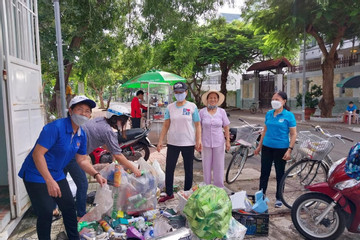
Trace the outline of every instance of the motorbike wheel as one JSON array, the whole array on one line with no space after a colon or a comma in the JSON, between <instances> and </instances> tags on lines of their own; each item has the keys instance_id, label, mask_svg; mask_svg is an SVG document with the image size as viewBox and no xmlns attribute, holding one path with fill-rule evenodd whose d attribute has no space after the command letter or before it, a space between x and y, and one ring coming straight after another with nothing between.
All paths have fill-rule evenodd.
<instances>
[{"instance_id":1,"label":"motorbike wheel","mask_svg":"<svg viewBox=\"0 0 360 240\"><path fill-rule=\"evenodd\" d=\"M132 161L136 161L139 159L139 155L144 158L145 162L146 161L148 160L150 155L150 151L147 145L143 143L138 142L133 146L133 150L134 150L136 155L135 156L133 155L131 150L130 149L123 153L128 160Z\"/></svg>"},{"instance_id":2,"label":"motorbike wheel","mask_svg":"<svg viewBox=\"0 0 360 240\"><path fill-rule=\"evenodd\" d=\"M198 162L202 162L202 157L201 152L199 152L195 150L194 154L194 158L193 159Z\"/></svg>"},{"instance_id":3,"label":"motorbike wheel","mask_svg":"<svg viewBox=\"0 0 360 240\"><path fill-rule=\"evenodd\" d=\"M321 161L306 159L302 159L296 163L291 166L285 173L280 183L279 187L281 190L280 197L285 206L291 209L294 202L299 196L308 191L305 186L326 181L328 171Z\"/></svg>"},{"instance_id":4,"label":"motorbike wheel","mask_svg":"<svg viewBox=\"0 0 360 240\"><path fill-rule=\"evenodd\" d=\"M324 211L330 204L333 200L329 197L325 195L320 193L311 192L305 194L301 196L294 202L291 214L292 219L293 223L296 228L306 239L317 240L321 239L325 240L336 239L343 233L345 226L346 221L345 216L341 209L338 205L331 209L320 222L319 224L316 224L316 218L321 215Z\"/></svg>"},{"instance_id":5,"label":"motorbike wheel","mask_svg":"<svg viewBox=\"0 0 360 240\"><path fill-rule=\"evenodd\" d=\"M226 175L226 182L229 184L233 183L236 180L240 174L243 168L248 157L249 148L247 147L241 146L238 151L237 151L234 153L227 170Z\"/></svg>"},{"instance_id":6,"label":"motorbike wheel","mask_svg":"<svg viewBox=\"0 0 360 240\"><path fill-rule=\"evenodd\" d=\"M93 166L94 165L96 164L95 159L95 157L93 153L90 153L89 155Z\"/></svg>"}]
</instances>

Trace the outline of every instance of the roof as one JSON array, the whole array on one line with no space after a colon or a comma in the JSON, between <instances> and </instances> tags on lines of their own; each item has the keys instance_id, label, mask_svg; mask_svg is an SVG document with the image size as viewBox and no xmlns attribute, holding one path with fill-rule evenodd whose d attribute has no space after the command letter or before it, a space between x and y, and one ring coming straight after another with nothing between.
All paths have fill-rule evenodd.
<instances>
[{"instance_id":1,"label":"roof","mask_svg":"<svg viewBox=\"0 0 360 240\"><path fill-rule=\"evenodd\" d=\"M286 67L292 67L291 63L284 57L277 59L273 59L256 63L255 63L248 68L247 71L255 71L253 70L262 71L270 70L274 69Z\"/></svg>"}]
</instances>

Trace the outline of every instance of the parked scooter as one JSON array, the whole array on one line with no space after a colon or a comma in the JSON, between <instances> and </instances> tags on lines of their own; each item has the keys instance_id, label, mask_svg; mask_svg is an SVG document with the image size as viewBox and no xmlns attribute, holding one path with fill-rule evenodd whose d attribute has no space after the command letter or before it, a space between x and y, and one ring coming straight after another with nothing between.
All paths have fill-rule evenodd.
<instances>
[{"instance_id":1,"label":"parked scooter","mask_svg":"<svg viewBox=\"0 0 360 240\"><path fill-rule=\"evenodd\" d=\"M123 138L121 134L118 134L118 138L119 144L122 150L122 153L128 160L135 161L142 157L147 161L149 159L150 153L149 147L155 147L150 142L147 136L148 136L150 129L134 128L136 129L130 129L126 130L126 139ZM103 148L99 147L89 154L93 164L104 163L110 163L114 160L110 152Z\"/></svg>"},{"instance_id":2,"label":"parked scooter","mask_svg":"<svg viewBox=\"0 0 360 240\"><path fill-rule=\"evenodd\" d=\"M328 181L307 186L305 187L312 192L302 195L294 202L291 213L292 220L296 228L302 235L308 239L336 239L341 235L346 227L349 232L360 233L360 181L355 179L360 179L360 177L354 178L349 177L349 171L345 169L350 165L351 153L354 147L359 146L360 142L351 149L348 159L347 157L339 160L332 165L328 174ZM360 159L356 159L355 168L359 171Z\"/></svg>"}]
</instances>

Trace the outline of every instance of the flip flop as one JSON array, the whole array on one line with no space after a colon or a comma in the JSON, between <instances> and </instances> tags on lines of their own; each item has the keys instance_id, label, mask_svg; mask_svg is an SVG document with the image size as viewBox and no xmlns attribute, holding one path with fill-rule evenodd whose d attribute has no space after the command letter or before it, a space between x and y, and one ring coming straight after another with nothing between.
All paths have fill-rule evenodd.
<instances>
[{"instance_id":1,"label":"flip flop","mask_svg":"<svg viewBox=\"0 0 360 240\"><path fill-rule=\"evenodd\" d=\"M54 214L52 218L52 222L59 220L61 218L61 214L59 212L58 214Z\"/></svg>"}]
</instances>

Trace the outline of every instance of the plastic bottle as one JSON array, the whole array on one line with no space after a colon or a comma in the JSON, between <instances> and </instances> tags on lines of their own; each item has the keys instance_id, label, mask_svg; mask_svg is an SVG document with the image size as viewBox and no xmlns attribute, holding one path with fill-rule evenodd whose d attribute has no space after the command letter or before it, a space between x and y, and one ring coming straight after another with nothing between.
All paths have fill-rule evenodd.
<instances>
[{"instance_id":1,"label":"plastic bottle","mask_svg":"<svg viewBox=\"0 0 360 240\"><path fill-rule=\"evenodd\" d=\"M167 218L172 217L174 216L170 213L166 211L161 210L160 213L162 215Z\"/></svg>"},{"instance_id":2,"label":"plastic bottle","mask_svg":"<svg viewBox=\"0 0 360 240\"><path fill-rule=\"evenodd\" d=\"M144 231L146 227L145 220L142 218L139 219L139 220L135 222L135 226L138 230L143 231Z\"/></svg>"},{"instance_id":3,"label":"plastic bottle","mask_svg":"<svg viewBox=\"0 0 360 240\"><path fill-rule=\"evenodd\" d=\"M148 240L146 239L150 239L154 237L154 228L150 226L151 227L148 227L144 234L145 239Z\"/></svg>"},{"instance_id":4,"label":"plastic bottle","mask_svg":"<svg viewBox=\"0 0 360 240\"><path fill-rule=\"evenodd\" d=\"M115 166L114 177L114 196L113 205L112 218L116 218L117 214L117 202L119 193L119 189L121 182L121 176L120 165L116 164Z\"/></svg>"},{"instance_id":5,"label":"plastic bottle","mask_svg":"<svg viewBox=\"0 0 360 240\"><path fill-rule=\"evenodd\" d=\"M121 169L120 165L116 164L118 165L115 165L114 180L114 187L120 187L121 181L121 172L120 167Z\"/></svg>"},{"instance_id":6,"label":"plastic bottle","mask_svg":"<svg viewBox=\"0 0 360 240\"><path fill-rule=\"evenodd\" d=\"M145 219L144 218L140 216L141 217L139 217L128 219L128 223L133 223L141 220L145 222Z\"/></svg>"},{"instance_id":7,"label":"plastic bottle","mask_svg":"<svg viewBox=\"0 0 360 240\"><path fill-rule=\"evenodd\" d=\"M137 194L137 195L132 196L128 198L129 202L133 203L134 204L142 199L142 195L141 194Z\"/></svg>"},{"instance_id":8,"label":"plastic bottle","mask_svg":"<svg viewBox=\"0 0 360 240\"><path fill-rule=\"evenodd\" d=\"M142 198L141 200L134 204L134 207L137 209L147 202L147 199L146 198Z\"/></svg>"},{"instance_id":9,"label":"plastic bottle","mask_svg":"<svg viewBox=\"0 0 360 240\"><path fill-rule=\"evenodd\" d=\"M157 217L156 216L159 212L159 211L155 209L156 210L150 210L143 213L143 215L147 221L149 220L153 220Z\"/></svg>"}]
</instances>

